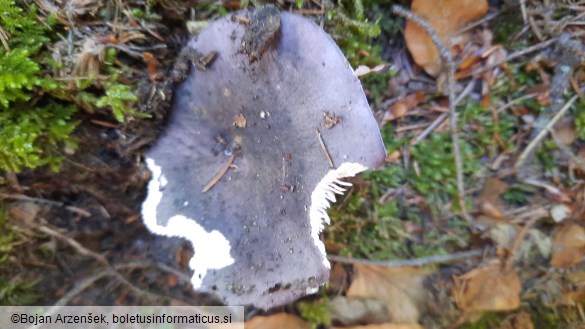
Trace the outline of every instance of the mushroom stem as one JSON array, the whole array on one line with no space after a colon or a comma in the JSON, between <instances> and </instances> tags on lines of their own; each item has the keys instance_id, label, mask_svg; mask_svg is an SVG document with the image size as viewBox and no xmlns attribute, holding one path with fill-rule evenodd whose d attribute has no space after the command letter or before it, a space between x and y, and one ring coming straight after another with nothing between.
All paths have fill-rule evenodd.
<instances>
[{"instance_id":1,"label":"mushroom stem","mask_svg":"<svg viewBox=\"0 0 585 329\"><path fill-rule=\"evenodd\" d=\"M232 165L235 158L235 154L232 154L225 165L218 173L202 190L203 193L205 193L211 189L225 174L229 169L231 165Z\"/></svg>"}]
</instances>

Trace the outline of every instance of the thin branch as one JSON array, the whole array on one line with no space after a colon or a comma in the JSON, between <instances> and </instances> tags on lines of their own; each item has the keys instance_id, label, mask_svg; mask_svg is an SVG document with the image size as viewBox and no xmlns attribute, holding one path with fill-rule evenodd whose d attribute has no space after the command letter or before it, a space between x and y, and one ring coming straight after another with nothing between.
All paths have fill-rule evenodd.
<instances>
[{"instance_id":1,"label":"thin branch","mask_svg":"<svg viewBox=\"0 0 585 329\"><path fill-rule=\"evenodd\" d=\"M419 135L414 139L413 145L417 144L425 138L432 132L440 126L448 117L448 113L443 113L430 125ZM455 107L473 90L474 83L475 85L475 80L471 80L461 94L457 98L455 102Z\"/></svg>"},{"instance_id":2,"label":"thin branch","mask_svg":"<svg viewBox=\"0 0 585 329\"><path fill-rule=\"evenodd\" d=\"M547 40L537 44L530 47L524 48L521 50L511 54L505 58L501 60L495 62L489 65L484 66L466 74L464 74L459 78L464 78L472 76L475 76L479 74L497 67L508 62L512 60L523 56L532 52L544 49L548 47L557 41L557 38L554 38Z\"/></svg>"},{"instance_id":3,"label":"thin branch","mask_svg":"<svg viewBox=\"0 0 585 329\"><path fill-rule=\"evenodd\" d=\"M235 158L235 153L232 153L232 154L228 160L228 161L224 166L218 173L202 190L203 193L205 193L211 189L226 173L229 169L233 163Z\"/></svg>"},{"instance_id":4,"label":"thin branch","mask_svg":"<svg viewBox=\"0 0 585 329\"><path fill-rule=\"evenodd\" d=\"M118 269L143 268L149 266L144 263L137 262L112 266L104 256L86 248L76 240L46 226L38 226L36 229L46 234L61 240L66 243L76 251L79 255L90 257L97 261L105 267L93 275L76 284L75 287L62 297L54 306L61 306L65 305L75 296L92 285L96 281L107 276L112 276L140 296L144 296L152 300L159 300L166 297L146 291L137 287L118 272Z\"/></svg>"},{"instance_id":5,"label":"thin branch","mask_svg":"<svg viewBox=\"0 0 585 329\"><path fill-rule=\"evenodd\" d=\"M547 124L536 136L528 145L521 154L518 159L514 167L517 170L522 167L525 161L531 156L533 152L540 144L546 135L563 115L570 109L573 104L579 97L578 95L575 95L563 106Z\"/></svg>"},{"instance_id":6,"label":"thin branch","mask_svg":"<svg viewBox=\"0 0 585 329\"><path fill-rule=\"evenodd\" d=\"M67 206L61 202L32 197L24 195L14 194L10 194L0 193L0 199L8 199L13 200L26 201L38 203L52 205L50 206L62 207L69 211L80 215L83 217L90 217L91 213L81 208L72 206Z\"/></svg>"},{"instance_id":7,"label":"thin branch","mask_svg":"<svg viewBox=\"0 0 585 329\"><path fill-rule=\"evenodd\" d=\"M468 212L465 197L465 192L463 172L463 162L461 154L459 139L459 133L457 125L457 121L455 87L456 87L455 72L456 67L449 49L444 45L431 25L425 20L419 16L395 4L392 8L395 13L405 18L410 20L423 28L431 38L437 48L442 59L445 62L447 70L448 93L449 103L450 123L453 152L455 161L458 196L459 205L461 209L461 215L469 222L473 221Z\"/></svg>"},{"instance_id":8,"label":"thin branch","mask_svg":"<svg viewBox=\"0 0 585 329\"><path fill-rule=\"evenodd\" d=\"M493 19L499 16L500 12L494 12L488 14L484 17L465 26L457 31L454 35L459 35L463 33L473 29L483 24L488 22Z\"/></svg>"},{"instance_id":9,"label":"thin branch","mask_svg":"<svg viewBox=\"0 0 585 329\"><path fill-rule=\"evenodd\" d=\"M320 129L316 129L317 136L321 146L323 152L326 157L327 160L330 168L335 168L334 164L332 160L324 142L321 134L319 130Z\"/></svg>"},{"instance_id":10,"label":"thin branch","mask_svg":"<svg viewBox=\"0 0 585 329\"><path fill-rule=\"evenodd\" d=\"M519 97L512 100L500 107L494 112L499 113L519 103L524 100L533 98L539 94L535 93L530 93L532 94L527 94Z\"/></svg>"},{"instance_id":11,"label":"thin branch","mask_svg":"<svg viewBox=\"0 0 585 329\"><path fill-rule=\"evenodd\" d=\"M36 227L39 231L56 238L64 242L73 248L77 253L81 255L90 257L96 260L100 263L105 266L110 266L109 262L104 256L86 248L74 239L63 234L46 226L40 226Z\"/></svg>"},{"instance_id":12,"label":"thin branch","mask_svg":"<svg viewBox=\"0 0 585 329\"><path fill-rule=\"evenodd\" d=\"M481 250L473 250L454 253L446 255L437 255L414 259L398 260L377 261L361 259L332 255L327 256L329 260L349 264L358 264L387 267L417 267L437 264L441 264L453 262L470 258L481 256L485 253L485 250Z\"/></svg>"}]
</instances>

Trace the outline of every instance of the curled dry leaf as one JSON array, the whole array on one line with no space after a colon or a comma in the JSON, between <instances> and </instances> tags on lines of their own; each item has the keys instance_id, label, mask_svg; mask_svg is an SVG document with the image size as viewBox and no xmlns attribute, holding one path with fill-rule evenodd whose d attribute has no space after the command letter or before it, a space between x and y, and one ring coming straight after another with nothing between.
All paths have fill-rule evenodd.
<instances>
[{"instance_id":1,"label":"curled dry leaf","mask_svg":"<svg viewBox=\"0 0 585 329\"><path fill-rule=\"evenodd\" d=\"M483 16L488 11L488 4L486 0L438 0L434 1L424 0L413 0L411 10L425 19L431 24L446 47L451 48L451 46L457 43L454 39L455 33L466 24ZM437 76L441 69L441 59L439 53L428 34L418 25L410 21L407 21L404 34L408 49L412 55L415 62L425 70L429 74L433 76Z\"/></svg>"},{"instance_id":2,"label":"curled dry leaf","mask_svg":"<svg viewBox=\"0 0 585 329\"><path fill-rule=\"evenodd\" d=\"M400 324L386 323L388 324L370 325L359 326L347 327L332 327L332 329L424 329L423 327L417 324Z\"/></svg>"},{"instance_id":3,"label":"curled dry leaf","mask_svg":"<svg viewBox=\"0 0 585 329\"><path fill-rule=\"evenodd\" d=\"M258 316L254 317L250 320L245 323L245 329L310 329L311 325L307 322L303 320L296 316L286 313L280 313L269 316Z\"/></svg>"},{"instance_id":4,"label":"curled dry leaf","mask_svg":"<svg viewBox=\"0 0 585 329\"><path fill-rule=\"evenodd\" d=\"M544 257L549 257L552 249L552 243L550 238L538 230L536 229L530 229L527 233L525 237L515 251L513 250L515 241L520 230L520 228L512 224L498 221L489 228L489 229L484 236L488 237L497 245L497 255L504 257L508 256L510 252L514 252L518 260L524 260L528 261L531 255L530 251L535 249Z\"/></svg>"},{"instance_id":5,"label":"curled dry leaf","mask_svg":"<svg viewBox=\"0 0 585 329\"><path fill-rule=\"evenodd\" d=\"M144 52L143 55L143 59L147 66L147 71L148 69L149 76L152 82L155 82L157 78L157 61L153 54L149 52Z\"/></svg>"},{"instance_id":6,"label":"curled dry leaf","mask_svg":"<svg viewBox=\"0 0 585 329\"><path fill-rule=\"evenodd\" d=\"M516 273L512 270L506 270L499 261L494 261L485 266L474 269L469 272L454 279L453 295L457 305L460 309L469 314L491 311L507 311L517 309L520 305L520 301L519 294L521 290L521 283Z\"/></svg>"},{"instance_id":7,"label":"curled dry leaf","mask_svg":"<svg viewBox=\"0 0 585 329\"><path fill-rule=\"evenodd\" d=\"M374 266L362 265L354 265L357 271L357 275L348 290L347 297L373 298L382 301L386 304L391 321L397 323L417 323L426 298L426 292L423 286L423 281L431 273L427 270L418 268L386 268Z\"/></svg>"},{"instance_id":8,"label":"curled dry leaf","mask_svg":"<svg viewBox=\"0 0 585 329\"><path fill-rule=\"evenodd\" d=\"M582 258L585 251L585 229L580 225L573 223L569 223L562 226L555 232L553 241L551 265L555 267L567 268L581 261Z\"/></svg>"},{"instance_id":9,"label":"curled dry leaf","mask_svg":"<svg viewBox=\"0 0 585 329\"><path fill-rule=\"evenodd\" d=\"M409 111L416 107L419 103L423 102L426 98L426 94L423 92L417 92L407 96L393 104L388 111L384 113L383 122L385 124L389 122L397 119L405 115Z\"/></svg>"},{"instance_id":10,"label":"curled dry leaf","mask_svg":"<svg viewBox=\"0 0 585 329\"><path fill-rule=\"evenodd\" d=\"M497 219L501 219L504 217L503 206L500 196L508 190L508 184L496 178L490 178L486 182L482 193L478 199L482 213L487 216Z\"/></svg>"},{"instance_id":11,"label":"curled dry leaf","mask_svg":"<svg viewBox=\"0 0 585 329\"><path fill-rule=\"evenodd\" d=\"M570 146L577 140L579 136L579 132L577 130L575 123L575 118L571 116L567 116L559 120L559 122L555 126L555 138L561 143L566 146Z\"/></svg>"}]
</instances>

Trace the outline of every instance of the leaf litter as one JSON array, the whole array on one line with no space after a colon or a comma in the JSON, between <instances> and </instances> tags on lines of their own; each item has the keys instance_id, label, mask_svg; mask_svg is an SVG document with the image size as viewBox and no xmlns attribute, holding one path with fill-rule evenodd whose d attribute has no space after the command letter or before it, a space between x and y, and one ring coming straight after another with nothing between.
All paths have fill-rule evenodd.
<instances>
[{"instance_id":1,"label":"leaf litter","mask_svg":"<svg viewBox=\"0 0 585 329\"><path fill-rule=\"evenodd\" d=\"M541 114L557 103L566 104L566 95L583 95L582 68L568 66L570 72L577 72L560 83L556 69L569 52L556 42L562 32L569 33L573 40L582 40L583 10L577 6L526 0L509 9L513 18L496 5L488 8L484 1L445 0L438 5L414 0L411 9L430 22L457 62L456 83L461 137L473 150L464 165L479 164L465 175L467 202L473 205L471 224L461 222L454 197L439 190L434 194L425 193L413 172L420 173L430 167L441 186L453 183L443 172L448 157L433 159L434 152L416 153L417 144L425 145L433 135L446 134L446 89L440 56L425 32L408 20L404 38L414 62L400 60L394 67L396 76L374 85L365 82L381 76L388 63L368 63L356 71L370 95L381 89L381 103L373 106L383 131L392 131L386 141L393 175L380 175L372 179L358 179L356 186L334 211L352 213L355 220L344 230L366 235L368 215L376 214L376 228L384 233L386 240L369 240L374 247L389 243L399 244L400 257L425 258L440 252L451 253L461 250L483 250L483 256L413 268L333 264L337 270L334 294L343 296L329 300L329 307L342 311L338 301L362 312L347 318L335 316L334 328L423 328L466 327L468 322L483 323L495 313L497 319L491 328L521 329L558 327L577 328L584 323L585 273L582 262L585 248L583 176L585 121L580 98L550 130L554 135L535 148L535 156L521 165L529 179L516 173L513 165L532 140L530 135ZM78 31L72 42L61 40L49 46L62 65L56 69L61 79L93 77L105 84L92 87L102 90L106 85L108 49L116 49L121 58L114 64L133 73L120 79L143 84L144 96L163 94L166 101L159 100L149 105L126 102L155 117L154 122L138 120L116 124L83 124L80 148L70 156L60 175L39 172L19 174L16 182L8 176L1 183L6 194L38 197L37 201L2 198L9 205L8 220L24 222L21 252L7 258L6 264L13 266L26 254L40 255L30 260L28 278L39 272L37 265L52 270L45 278L49 304L66 294L73 285L100 273L77 271L94 258L79 254L71 245L28 227L55 218L50 222L76 238L85 249L103 251L113 265L154 256L179 270L170 274L143 263L137 270L115 268L140 287L156 286L161 294L198 304L202 299L187 292L190 288L180 274L185 268L183 253L192 253L178 241L155 253L151 249L158 244L143 231L129 248L111 232L140 232L140 221L132 220L139 211L140 196L147 174L135 160L144 146L150 144L165 112L155 106L171 99L161 84L180 43L170 38L182 39L176 28L145 17L160 15L194 23L189 13L168 2L130 16L125 6L116 24L96 16L103 5L90 1L73 4L74 13L47 2L38 2L41 10L54 14L59 23ZM287 307L288 314L263 314L248 321L245 328L311 328L312 324L297 317L299 312ZM84 110L84 122L112 122L107 108L101 109L77 97L80 87L71 81L74 101ZM104 288L98 281L70 301L74 303L108 302L107 297L95 298ZM114 301L127 304L148 303L148 295L128 287ZM203 23L234 5L197 9L195 20ZM327 24L320 5L305 1L300 12ZM70 275L64 277L55 267L68 254L75 255L67 264ZM358 9L361 2L368 17L386 22L389 16L376 16L369 12L369 2L351 1ZM349 244L345 250L331 249L329 253L343 252L353 257L367 257ZM97 28L75 29L81 22L90 20ZM245 118L233 118L236 125L246 130ZM398 218L400 225L383 227L392 218ZM136 29L116 34L125 23ZM332 214L333 226L340 225L341 216ZM47 257L38 252L42 242L44 251L55 256ZM7 271L2 274L15 277L16 271ZM383 58L390 63L396 59L391 55ZM382 259L396 258L391 253Z\"/></svg>"}]
</instances>

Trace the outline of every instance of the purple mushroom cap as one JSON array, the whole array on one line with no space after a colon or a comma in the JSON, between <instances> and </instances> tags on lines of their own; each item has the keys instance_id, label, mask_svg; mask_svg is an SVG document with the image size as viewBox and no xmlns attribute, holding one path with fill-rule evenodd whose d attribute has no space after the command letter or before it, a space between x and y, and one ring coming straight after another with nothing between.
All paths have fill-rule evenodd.
<instances>
[{"instance_id":1,"label":"purple mushroom cap","mask_svg":"<svg viewBox=\"0 0 585 329\"><path fill-rule=\"evenodd\" d=\"M241 11L213 23L190 41L188 47L202 54L217 52L217 58L204 71L192 67L187 79L175 89L174 109L163 135L145 155L147 165L152 174L142 212L146 226L156 234L182 237L193 243L194 255L189 264L193 272L192 283L196 290L214 294L230 305L253 304L264 309L285 304L314 291L329 278L329 264L319 234L329 219L325 209L350 185L340 179L383 165L385 152L378 126L371 112L359 81L337 45L322 29L308 19L289 13L279 13L280 25L275 38L270 38L253 53L245 49L246 32L250 27L235 18L246 17L254 19L255 11Z\"/></svg>"}]
</instances>

